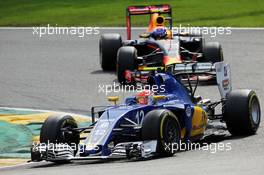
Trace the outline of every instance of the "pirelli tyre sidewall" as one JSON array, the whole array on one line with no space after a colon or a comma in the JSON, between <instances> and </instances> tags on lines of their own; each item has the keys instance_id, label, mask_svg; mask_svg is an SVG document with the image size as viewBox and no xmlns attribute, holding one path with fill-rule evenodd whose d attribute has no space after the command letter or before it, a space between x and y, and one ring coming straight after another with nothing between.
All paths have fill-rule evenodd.
<instances>
[{"instance_id":1,"label":"pirelli tyre sidewall","mask_svg":"<svg viewBox=\"0 0 264 175\"><path fill-rule=\"evenodd\" d=\"M239 90L235 90L230 93L225 104L223 113L229 132L233 135L241 135L239 136L247 135L251 135L256 133L260 123L261 117L261 112L259 100L256 94L253 90L241 89Z\"/></svg>"},{"instance_id":2,"label":"pirelli tyre sidewall","mask_svg":"<svg viewBox=\"0 0 264 175\"><path fill-rule=\"evenodd\" d=\"M177 118L171 111L164 109L158 109L160 110L155 110L148 112L143 121L141 135L142 133L142 140L157 140L157 151L156 151L159 156L171 156L175 154L177 150L178 149L173 149L175 148L173 145L177 146L176 148L179 147L179 145L181 137L181 130L179 122Z\"/></svg>"}]
</instances>

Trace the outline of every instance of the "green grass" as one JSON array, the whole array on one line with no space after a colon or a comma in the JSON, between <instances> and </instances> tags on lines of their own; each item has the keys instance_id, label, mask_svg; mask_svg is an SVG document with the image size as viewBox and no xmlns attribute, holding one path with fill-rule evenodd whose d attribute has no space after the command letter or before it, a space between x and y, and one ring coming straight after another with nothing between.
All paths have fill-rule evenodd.
<instances>
[{"instance_id":1,"label":"green grass","mask_svg":"<svg viewBox=\"0 0 264 175\"><path fill-rule=\"evenodd\" d=\"M180 24L184 25L197 26L224 26L247 27L264 27L264 0L170 0L172 1L153 0L146 4L146 1L134 0L53 0L0 0L0 26L44 26L48 24L62 26L125 26L125 9L128 5L151 4L157 4L166 3L171 4L173 11L174 27ZM146 26L144 19L139 17L137 21L135 21L136 25Z\"/></svg>"}]
</instances>

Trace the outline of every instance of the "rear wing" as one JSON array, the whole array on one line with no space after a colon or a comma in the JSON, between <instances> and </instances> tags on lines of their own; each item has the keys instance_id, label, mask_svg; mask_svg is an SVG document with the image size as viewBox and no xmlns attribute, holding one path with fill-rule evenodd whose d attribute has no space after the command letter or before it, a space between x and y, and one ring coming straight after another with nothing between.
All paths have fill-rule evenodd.
<instances>
[{"instance_id":1,"label":"rear wing","mask_svg":"<svg viewBox=\"0 0 264 175\"><path fill-rule=\"evenodd\" d=\"M200 63L202 62L197 62L193 63L183 63L175 64L174 71L174 75L184 75L191 74L189 75L209 74L216 74L216 78L219 91L220 92L221 98L226 98L228 93L232 90L231 81L231 72L230 65L227 64L223 62L212 63L208 62Z\"/></svg>"},{"instance_id":2,"label":"rear wing","mask_svg":"<svg viewBox=\"0 0 264 175\"><path fill-rule=\"evenodd\" d=\"M129 6L127 7L127 11L128 15L140 15L145 14L160 13L160 14L165 13L171 13L171 9L170 5L166 4L162 5L158 5L142 6Z\"/></svg>"},{"instance_id":3,"label":"rear wing","mask_svg":"<svg viewBox=\"0 0 264 175\"><path fill-rule=\"evenodd\" d=\"M213 73L211 74L215 73L215 65L209 62L203 62L205 63L197 62L189 62L185 63L179 63L175 64L174 70L175 74L175 75L186 74L202 74L209 73L207 74Z\"/></svg>"},{"instance_id":4,"label":"rear wing","mask_svg":"<svg viewBox=\"0 0 264 175\"><path fill-rule=\"evenodd\" d=\"M164 5L159 5L141 6L128 6L126 12L126 19L127 35L127 39L130 40L131 38L131 15L139 15L152 14L156 13L163 14L169 14L170 17L172 15L171 6L167 4L162 4Z\"/></svg>"}]
</instances>

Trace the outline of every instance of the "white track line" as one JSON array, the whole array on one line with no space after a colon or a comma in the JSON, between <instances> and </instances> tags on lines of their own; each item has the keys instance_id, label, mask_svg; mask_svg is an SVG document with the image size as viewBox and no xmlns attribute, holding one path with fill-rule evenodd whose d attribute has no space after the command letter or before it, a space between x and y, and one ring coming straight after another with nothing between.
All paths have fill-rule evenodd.
<instances>
[{"instance_id":1,"label":"white track line","mask_svg":"<svg viewBox=\"0 0 264 175\"><path fill-rule=\"evenodd\" d=\"M264 27L231 27L232 30L264 30ZM33 28L33 27L0 27L0 30L30 30L28 29L32 30ZM99 29L106 30L124 30L127 28L125 27L99 27ZM137 30L146 29L146 27L133 27L132 30ZM60 28L57 26L49 26L52 27L56 27ZM194 26L186 26L189 27L196 27ZM34 26L34 28L36 27L37 27L39 26ZM45 27L47 26L43 26L41 27ZM81 26L79 27L83 27L85 26ZM90 26L86 26L84 27L88 27ZM178 27L173 27L176 28ZM212 27L207 27L210 28Z\"/></svg>"}]
</instances>

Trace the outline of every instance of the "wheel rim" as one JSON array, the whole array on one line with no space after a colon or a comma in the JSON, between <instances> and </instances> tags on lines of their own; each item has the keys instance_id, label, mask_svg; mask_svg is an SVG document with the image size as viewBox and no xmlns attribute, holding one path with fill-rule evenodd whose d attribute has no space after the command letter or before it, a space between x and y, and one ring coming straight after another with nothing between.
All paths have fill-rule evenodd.
<instances>
[{"instance_id":1,"label":"wheel rim","mask_svg":"<svg viewBox=\"0 0 264 175\"><path fill-rule=\"evenodd\" d=\"M251 113L252 119L254 123L254 124L258 124L260 120L260 107L257 99L255 98L254 97L251 103Z\"/></svg>"},{"instance_id":2,"label":"wheel rim","mask_svg":"<svg viewBox=\"0 0 264 175\"><path fill-rule=\"evenodd\" d=\"M165 129L165 133L164 138L165 142L174 143L176 143L178 139L178 130L176 124L175 126L175 122L171 121L169 121L166 126Z\"/></svg>"}]
</instances>

